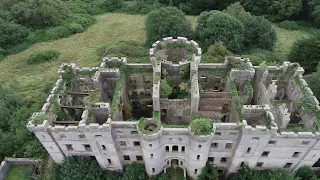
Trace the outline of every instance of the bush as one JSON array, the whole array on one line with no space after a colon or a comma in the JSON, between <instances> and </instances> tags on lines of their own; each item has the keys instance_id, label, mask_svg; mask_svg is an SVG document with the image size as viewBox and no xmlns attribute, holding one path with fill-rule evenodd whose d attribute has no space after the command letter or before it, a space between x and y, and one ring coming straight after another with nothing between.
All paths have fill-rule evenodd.
<instances>
[{"instance_id":1,"label":"bush","mask_svg":"<svg viewBox=\"0 0 320 180\"><path fill-rule=\"evenodd\" d=\"M172 7L168 7L164 8L161 8L157 10L151 12L147 15L145 24L146 24L147 45L151 45L153 43L158 40L160 40L165 37L173 36L174 37L181 36L186 37L190 37L192 33L191 25L187 20L183 12L182 11Z\"/></svg>"},{"instance_id":2,"label":"bush","mask_svg":"<svg viewBox=\"0 0 320 180\"><path fill-rule=\"evenodd\" d=\"M223 44L223 42L219 41L217 42L216 42L208 48L207 53L207 60L206 62L223 62L225 58L225 56L227 56L231 55L231 53Z\"/></svg>"},{"instance_id":3,"label":"bush","mask_svg":"<svg viewBox=\"0 0 320 180\"><path fill-rule=\"evenodd\" d=\"M56 58L61 54L57 51L47 50L49 51L45 51L40 53L35 53L31 54L27 60L28 64L36 64L44 62L47 62L52 60Z\"/></svg>"},{"instance_id":4,"label":"bush","mask_svg":"<svg viewBox=\"0 0 320 180\"><path fill-rule=\"evenodd\" d=\"M168 82L167 79L162 79L160 83L160 89L161 87L160 92L160 96L163 98L168 98L168 96L172 93L173 89Z\"/></svg>"},{"instance_id":5,"label":"bush","mask_svg":"<svg viewBox=\"0 0 320 180\"><path fill-rule=\"evenodd\" d=\"M92 16L85 14L77 14L73 15L73 16L71 21L80 25L85 29L96 22L96 19Z\"/></svg>"},{"instance_id":6,"label":"bush","mask_svg":"<svg viewBox=\"0 0 320 180\"><path fill-rule=\"evenodd\" d=\"M54 40L70 36L72 33L72 32L68 27L64 26L59 26L52 28L46 31L45 35L45 39L48 40Z\"/></svg>"},{"instance_id":7,"label":"bush","mask_svg":"<svg viewBox=\"0 0 320 180\"><path fill-rule=\"evenodd\" d=\"M297 30L299 29L299 25L294 21L290 21L287 20L280 22L278 25L279 28L290 30Z\"/></svg>"},{"instance_id":8,"label":"bush","mask_svg":"<svg viewBox=\"0 0 320 180\"><path fill-rule=\"evenodd\" d=\"M70 30L72 34L83 32L85 29L79 24L75 23L72 23L64 25Z\"/></svg>"},{"instance_id":9,"label":"bush","mask_svg":"<svg viewBox=\"0 0 320 180\"><path fill-rule=\"evenodd\" d=\"M239 52L243 49L244 31L244 27L242 23L237 19L228 14L217 11L211 11L209 12L205 12L201 13L197 21L197 26L195 32L196 38L200 41L203 48L207 49L209 45L213 44L218 41L220 41L224 43L228 49L234 52Z\"/></svg>"},{"instance_id":10,"label":"bush","mask_svg":"<svg viewBox=\"0 0 320 180\"><path fill-rule=\"evenodd\" d=\"M289 53L288 58L291 62L298 62L305 70L307 74L314 72L315 72L320 58L320 33L318 33L314 35L309 37L310 38L305 38L297 40L293 45Z\"/></svg>"},{"instance_id":11,"label":"bush","mask_svg":"<svg viewBox=\"0 0 320 180\"><path fill-rule=\"evenodd\" d=\"M195 135L209 135L211 134L213 130L211 129L213 128L212 121L210 119L206 119L202 118L200 119L196 119L192 121L191 126L191 132Z\"/></svg>"},{"instance_id":12,"label":"bush","mask_svg":"<svg viewBox=\"0 0 320 180\"><path fill-rule=\"evenodd\" d=\"M301 166L303 167L299 167L297 170L295 175L299 177L304 180L307 180L311 178L312 176L312 168L309 166Z\"/></svg>"},{"instance_id":13,"label":"bush","mask_svg":"<svg viewBox=\"0 0 320 180\"><path fill-rule=\"evenodd\" d=\"M6 52L6 50L5 50L0 47L0 60L4 59Z\"/></svg>"},{"instance_id":14,"label":"bush","mask_svg":"<svg viewBox=\"0 0 320 180\"><path fill-rule=\"evenodd\" d=\"M132 1L125 1L120 11L122 12L136 14L146 14L154 10L156 10L162 7L163 6L159 3L146 0L136 0Z\"/></svg>"},{"instance_id":15,"label":"bush","mask_svg":"<svg viewBox=\"0 0 320 180\"><path fill-rule=\"evenodd\" d=\"M251 13L250 12L246 12L245 10L239 2L235 2L237 3L234 3L228 6L223 12L228 14L236 18L242 22L242 23L246 23L249 19L251 17Z\"/></svg>"},{"instance_id":16,"label":"bush","mask_svg":"<svg viewBox=\"0 0 320 180\"><path fill-rule=\"evenodd\" d=\"M271 50L275 44L276 42L276 33L273 27L272 26L271 22L260 16L252 16L245 25L245 40L244 42L246 47L254 48L258 48Z\"/></svg>"}]
</instances>

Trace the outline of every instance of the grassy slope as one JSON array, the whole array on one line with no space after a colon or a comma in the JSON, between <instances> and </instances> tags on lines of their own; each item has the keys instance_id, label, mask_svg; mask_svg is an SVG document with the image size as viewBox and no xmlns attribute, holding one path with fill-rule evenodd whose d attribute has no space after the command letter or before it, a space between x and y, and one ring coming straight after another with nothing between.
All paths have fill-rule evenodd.
<instances>
[{"instance_id":1,"label":"grassy slope","mask_svg":"<svg viewBox=\"0 0 320 180\"><path fill-rule=\"evenodd\" d=\"M34 45L26 51L15 55L9 56L0 62L0 83L8 82L15 86L23 96L27 99L39 96L45 84L49 82L54 83L57 77L57 71L61 63L69 63L73 62L80 66L96 66L100 64L100 59L95 50L101 46L114 44L120 41L131 40L139 42L145 42L144 16L140 15L132 15L113 13L109 13L99 16L97 16L98 22L83 33L77 34L70 37L50 42L39 43ZM276 47L276 52L287 53L291 44L298 38L307 36L309 32L303 31L289 31L277 28L278 40ZM49 62L36 65L29 65L26 63L27 57L32 53L49 49L59 51L61 54L59 58L53 62ZM189 16L188 18L194 28L196 24L196 17ZM258 55L262 52L258 52L253 55Z\"/></svg>"}]
</instances>

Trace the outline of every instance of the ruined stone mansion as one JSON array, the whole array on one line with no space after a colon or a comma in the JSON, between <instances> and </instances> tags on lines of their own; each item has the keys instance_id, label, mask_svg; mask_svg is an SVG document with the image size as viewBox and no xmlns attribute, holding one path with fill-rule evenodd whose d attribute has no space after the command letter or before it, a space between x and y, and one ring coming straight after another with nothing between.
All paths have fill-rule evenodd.
<instances>
[{"instance_id":1,"label":"ruined stone mansion","mask_svg":"<svg viewBox=\"0 0 320 180\"><path fill-rule=\"evenodd\" d=\"M62 64L57 81L41 111L33 114L27 126L37 137L56 163L61 163L67 156L89 156L96 159L103 169L122 171L125 165L135 162L144 164L148 175L158 174L172 166L180 166L187 176L195 180L207 162L217 167L219 173L229 174L237 171L239 167L246 163L255 169L278 168L294 170L303 165L320 167L320 140L319 126L320 118L319 103L303 78L304 69L296 63L284 62L278 66L269 66L264 63L254 67L249 59L237 57L226 57L223 63L202 63L202 51L197 43L182 37L175 39L169 37L154 43L149 51L151 63L128 63L127 58L103 58L100 67L78 67L74 64ZM206 127L197 127L195 122L199 119L210 123L209 133L203 131Z\"/></svg>"}]
</instances>

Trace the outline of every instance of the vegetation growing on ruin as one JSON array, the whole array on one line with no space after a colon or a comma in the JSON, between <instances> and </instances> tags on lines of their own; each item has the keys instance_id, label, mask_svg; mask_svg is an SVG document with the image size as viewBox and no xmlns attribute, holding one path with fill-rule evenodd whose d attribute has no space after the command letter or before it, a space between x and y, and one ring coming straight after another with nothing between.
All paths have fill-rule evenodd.
<instances>
[{"instance_id":1,"label":"vegetation growing on ruin","mask_svg":"<svg viewBox=\"0 0 320 180\"><path fill-rule=\"evenodd\" d=\"M209 119L199 118L201 119L197 119L193 120L190 126L191 132L195 135L210 135L213 131L213 125L211 120Z\"/></svg>"},{"instance_id":2,"label":"vegetation growing on ruin","mask_svg":"<svg viewBox=\"0 0 320 180\"><path fill-rule=\"evenodd\" d=\"M246 80L246 85L248 90L248 94L249 96L253 96L253 88L251 84L251 81L250 80Z\"/></svg>"},{"instance_id":3,"label":"vegetation growing on ruin","mask_svg":"<svg viewBox=\"0 0 320 180\"><path fill-rule=\"evenodd\" d=\"M236 86L234 80L230 80L230 86L232 94L232 103L234 106L236 111L237 111L240 121L241 121L245 118L244 117L242 113L242 110L243 104L241 96L239 96L239 94L236 88Z\"/></svg>"},{"instance_id":4,"label":"vegetation growing on ruin","mask_svg":"<svg viewBox=\"0 0 320 180\"><path fill-rule=\"evenodd\" d=\"M93 107L95 103L99 102L101 100L100 93L99 91L94 91L96 92L91 92L88 97L87 95L84 99L84 105L89 108L89 109Z\"/></svg>"},{"instance_id":5,"label":"vegetation growing on ruin","mask_svg":"<svg viewBox=\"0 0 320 180\"><path fill-rule=\"evenodd\" d=\"M160 119L158 120L150 120L152 123L152 125L148 127L149 126L145 126L146 121L150 121L147 118L143 117L139 120L138 125L138 129L142 134L149 135L153 134L157 132L161 129L161 124Z\"/></svg>"},{"instance_id":6,"label":"vegetation growing on ruin","mask_svg":"<svg viewBox=\"0 0 320 180\"><path fill-rule=\"evenodd\" d=\"M111 119L114 120L117 106L118 106L119 97L121 92L121 89L125 81L125 74L124 72L120 72L120 77L118 81L117 80L116 89L115 87L114 95L112 99L111 106Z\"/></svg>"}]
</instances>

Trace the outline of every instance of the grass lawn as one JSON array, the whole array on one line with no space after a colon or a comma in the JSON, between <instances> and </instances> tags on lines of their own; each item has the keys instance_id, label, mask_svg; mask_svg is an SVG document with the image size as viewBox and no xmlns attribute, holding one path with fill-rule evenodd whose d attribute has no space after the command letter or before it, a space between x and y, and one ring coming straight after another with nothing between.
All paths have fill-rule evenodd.
<instances>
[{"instance_id":1,"label":"grass lawn","mask_svg":"<svg viewBox=\"0 0 320 180\"><path fill-rule=\"evenodd\" d=\"M25 51L17 54L6 57L4 60L0 61L0 83L10 83L20 92L25 99L29 99L39 97L46 83L54 83L57 78L57 71L61 63L69 63L73 62L80 66L98 66L100 63L100 58L96 50L103 46L116 44L117 42L130 40L142 43L145 41L145 35L144 20L145 16L141 15L132 15L116 13L108 13L97 17L98 22L92 26L86 31L82 33L73 35L67 38L57 40L49 42L44 42L33 45ZM305 31L289 31L278 28L276 28L278 35L278 41L276 45L275 53L286 54L289 50L289 48L294 41L299 38L308 36L309 32ZM27 64L27 59L30 54L36 52L44 51L45 50L57 50L62 54L55 61L43 63L36 65L31 65ZM268 52L258 51L247 54L242 54L242 56L254 58L255 56L264 55L263 53L270 53ZM194 28L196 24L196 17L188 16L188 19Z\"/></svg>"},{"instance_id":2,"label":"grass lawn","mask_svg":"<svg viewBox=\"0 0 320 180\"><path fill-rule=\"evenodd\" d=\"M32 167L30 166L13 166L10 170L5 180L26 180L31 179L25 176L31 174L32 170Z\"/></svg>"}]
</instances>

